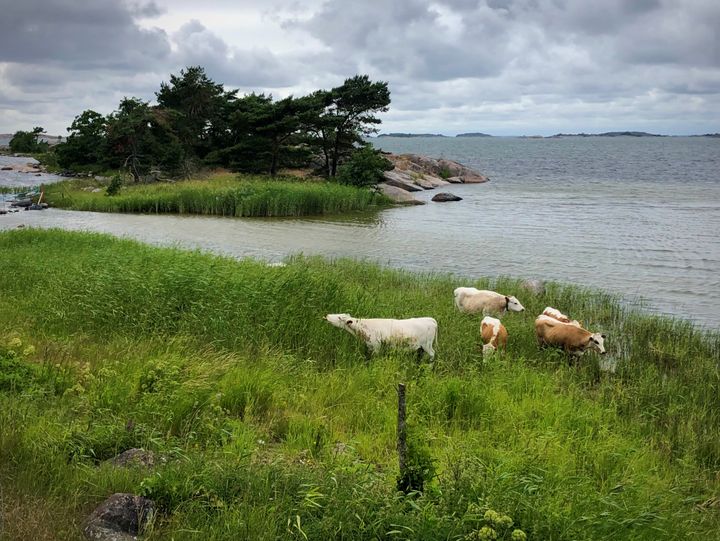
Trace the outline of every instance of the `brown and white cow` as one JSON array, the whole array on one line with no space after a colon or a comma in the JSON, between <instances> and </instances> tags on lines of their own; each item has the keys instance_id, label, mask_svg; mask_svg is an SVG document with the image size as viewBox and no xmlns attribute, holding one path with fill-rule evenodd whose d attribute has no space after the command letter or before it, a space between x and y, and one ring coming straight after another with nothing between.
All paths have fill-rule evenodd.
<instances>
[{"instance_id":1,"label":"brown and white cow","mask_svg":"<svg viewBox=\"0 0 720 541\"><path fill-rule=\"evenodd\" d=\"M540 346L548 345L561 348L569 354L576 356L580 356L587 351L594 350L601 354L605 354L604 341L605 335L598 333L593 333L578 326L569 323L565 323L547 315L542 314L535 321L536 337Z\"/></svg>"},{"instance_id":2,"label":"brown and white cow","mask_svg":"<svg viewBox=\"0 0 720 541\"><path fill-rule=\"evenodd\" d=\"M481 336L483 343L483 354L484 356L492 353L500 349L506 349L508 333L505 327L500 320L486 315L481 322Z\"/></svg>"}]
</instances>

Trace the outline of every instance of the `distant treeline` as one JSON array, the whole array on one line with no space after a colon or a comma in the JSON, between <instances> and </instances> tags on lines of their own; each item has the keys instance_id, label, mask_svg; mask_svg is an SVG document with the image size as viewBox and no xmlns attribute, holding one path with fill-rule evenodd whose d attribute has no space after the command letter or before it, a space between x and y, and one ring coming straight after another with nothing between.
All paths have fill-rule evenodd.
<instances>
[{"instance_id":1,"label":"distant treeline","mask_svg":"<svg viewBox=\"0 0 720 541\"><path fill-rule=\"evenodd\" d=\"M424 133L414 133L396 132L391 133L377 135L379 137L410 138L417 138L436 137L443 138L448 136L442 134ZM483 133L477 132L472 132L468 133L461 133L456 135L455 137L492 137L491 135Z\"/></svg>"},{"instance_id":2,"label":"distant treeline","mask_svg":"<svg viewBox=\"0 0 720 541\"><path fill-rule=\"evenodd\" d=\"M126 169L137 182L156 168L168 176L185 177L201 166L225 167L235 171L276 175L281 167L312 167L328 177L338 176L338 166L359 152L360 161L373 163L379 161L380 170L386 166L381 157L363 146L363 137L375 132L380 121L375 114L389 110L390 93L386 82L372 82L366 74L347 78L342 85L328 90L318 90L308 95L277 100L270 95L253 93L238 97L238 90L228 90L208 77L201 66L188 67L161 84L154 105L137 98L123 98L115 111L106 116L92 110L82 111L69 126L67 139L53 148L60 169L93 171ZM17 132L11 142L11 150L18 152L43 152L48 146L39 140L43 128L36 128L31 132Z\"/></svg>"}]
</instances>

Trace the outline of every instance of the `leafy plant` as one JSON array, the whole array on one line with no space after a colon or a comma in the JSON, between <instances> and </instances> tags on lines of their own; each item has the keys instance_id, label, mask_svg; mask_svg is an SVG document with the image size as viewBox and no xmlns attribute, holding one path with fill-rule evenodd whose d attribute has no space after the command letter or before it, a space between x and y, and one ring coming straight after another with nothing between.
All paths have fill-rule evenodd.
<instances>
[{"instance_id":1,"label":"leafy plant","mask_svg":"<svg viewBox=\"0 0 720 541\"><path fill-rule=\"evenodd\" d=\"M111 177L110 183L106 189L106 195L113 196L118 195L123 185L123 180L120 174L116 174Z\"/></svg>"},{"instance_id":2,"label":"leafy plant","mask_svg":"<svg viewBox=\"0 0 720 541\"><path fill-rule=\"evenodd\" d=\"M393 165L388 159L383 156L381 152L366 144L353 152L348 160L340 166L337 177L338 183L361 187L369 187L374 186L383 181L383 172L393 169Z\"/></svg>"}]
</instances>

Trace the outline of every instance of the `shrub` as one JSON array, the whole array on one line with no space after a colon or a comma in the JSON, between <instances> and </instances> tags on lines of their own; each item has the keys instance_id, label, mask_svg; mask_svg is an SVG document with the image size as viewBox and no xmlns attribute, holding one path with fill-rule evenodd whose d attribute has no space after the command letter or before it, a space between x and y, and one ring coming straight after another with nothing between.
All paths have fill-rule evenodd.
<instances>
[{"instance_id":1,"label":"shrub","mask_svg":"<svg viewBox=\"0 0 720 541\"><path fill-rule=\"evenodd\" d=\"M397 480L397 489L406 493L413 491L423 492L425 483L430 482L436 473L435 463L432 457L428 446L414 431L410 430L410 434L407 441L407 453L406 468L405 472L401 472Z\"/></svg>"},{"instance_id":2,"label":"shrub","mask_svg":"<svg viewBox=\"0 0 720 541\"><path fill-rule=\"evenodd\" d=\"M120 174L114 174L106 190L106 195L110 196L114 196L118 194L123 184L123 180Z\"/></svg>"},{"instance_id":3,"label":"shrub","mask_svg":"<svg viewBox=\"0 0 720 541\"><path fill-rule=\"evenodd\" d=\"M438 171L438 175L443 179L445 179L449 178L453 175L451 170L446 166L442 166Z\"/></svg>"},{"instance_id":4,"label":"shrub","mask_svg":"<svg viewBox=\"0 0 720 541\"><path fill-rule=\"evenodd\" d=\"M374 186L383 181L383 172L393 169L392 163L370 145L364 145L353 153L347 162L340 167L337 177L338 182L359 187Z\"/></svg>"}]
</instances>

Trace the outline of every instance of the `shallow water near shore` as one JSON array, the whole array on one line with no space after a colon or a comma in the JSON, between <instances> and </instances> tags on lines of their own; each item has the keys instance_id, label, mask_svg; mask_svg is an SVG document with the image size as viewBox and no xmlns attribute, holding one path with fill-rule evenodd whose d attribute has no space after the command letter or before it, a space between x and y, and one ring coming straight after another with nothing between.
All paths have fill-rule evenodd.
<instances>
[{"instance_id":1,"label":"shallow water near shore","mask_svg":"<svg viewBox=\"0 0 720 541\"><path fill-rule=\"evenodd\" d=\"M371 214L298 219L243 219L191 216L122 215L52 210L23 212L0 217L0 230L21 225L107 232L158 244L197 248L236 257L252 256L278 262L291 253L319 254L330 257L354 257L421 272L451 272L463 277L504 275L557 280L616 292L632 302L640 298L648 311L682 317L709 328L720 328L720 164L720 140L701 138L620 138L523 139L519 138L448 139L375 139L372 143L394 152L411 152L456 159L491 177L491 182L479 185L453 185L442 188L465 198L457 203L430 203L430 199L438 190L417 193L428 205L394 208Z\"/></svg>"},{"instance_id":2,"label":"shallow water near shore","mask_svg":"<svg viewBox=\"0 0 720 541\"><path fill-rule=\"evenodd\" d=\"M49 173L36 171L0 170L0 186L14 188L29 188L45 184L53 183L65 180L62 176ZM6 167L23 168L30 164L36 164L39 162L32 157L0 155L0 167Z\"/></svg>"}]
</instances>

